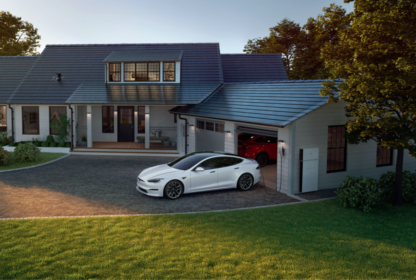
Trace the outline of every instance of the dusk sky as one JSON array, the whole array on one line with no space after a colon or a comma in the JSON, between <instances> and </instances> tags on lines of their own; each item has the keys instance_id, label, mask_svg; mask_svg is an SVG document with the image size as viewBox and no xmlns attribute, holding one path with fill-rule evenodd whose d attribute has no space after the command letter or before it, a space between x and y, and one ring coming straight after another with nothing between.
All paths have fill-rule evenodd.
<instances>
[{"instance_id":1,"label":"dusk sky","mask_svg":"<svg viewBox=\"0 0 416 280\"><path fill-rule=\"evenodd\" d=\"M221 53L241 53L248 39L267 36L270 28L286 17L303 25L309 17L315 17L322 12L322 8L334 3L341 5L349 12L353 10L353 4L344 4L342 0L259 0L255 1L237 0L219 0L199 1L183 0L169 1L165 0L151 1L115 0L73 0L69 1L57 0L2 0L0 9L11 13L34 25L42 37L41 42L41 51L48 44L92 44L115 43L178 43L201 42L220 42Z\"/></svg>"}]
</instances>

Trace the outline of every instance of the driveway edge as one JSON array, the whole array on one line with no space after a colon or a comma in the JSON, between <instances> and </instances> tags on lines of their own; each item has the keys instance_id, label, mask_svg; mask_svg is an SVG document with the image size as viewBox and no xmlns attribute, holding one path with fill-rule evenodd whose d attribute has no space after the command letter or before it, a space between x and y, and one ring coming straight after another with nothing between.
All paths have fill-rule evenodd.
<instances>
[{"instance_id":1,"label":"driveway edge","mask_svg":"<svg viewBox=\"0 0 416 280\"><path fill-rule=\"evenodd\" d=\"M23 170L28 169L39 167L45 165L58 161L67 157L71 155L69 154L68 154L64 156L51 161L36 165L25 167L13 169L8 170L4 170L0 171L0 173L10 172Z\"/></svg>"}]
</instances>

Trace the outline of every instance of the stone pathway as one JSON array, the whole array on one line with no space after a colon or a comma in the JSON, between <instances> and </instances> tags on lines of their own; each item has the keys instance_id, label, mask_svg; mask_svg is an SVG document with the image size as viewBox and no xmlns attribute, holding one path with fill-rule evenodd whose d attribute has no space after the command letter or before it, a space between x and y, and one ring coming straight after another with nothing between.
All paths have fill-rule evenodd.
<instances>
[{"instance_id":1,"label":"stone pathway","mask_svg":"<svg viewBox=\"0 0 416 280\"><path fill-rule=\"evenodd\" d=\"M244 192L235 189L184 195L177 200L173 201L163 198L155 198L146 196L140 193L135 189L137 176L144 168L171 161L173 158L159 157L137 157L72 155L66 158L51 164L31 169L0 174L0 218L46 217L61 216L114 215L131 214L153 214L194 212L233 209L273 205L294 202L298 200L256 184L251 190Z\"/></svg>"}]
</instances>

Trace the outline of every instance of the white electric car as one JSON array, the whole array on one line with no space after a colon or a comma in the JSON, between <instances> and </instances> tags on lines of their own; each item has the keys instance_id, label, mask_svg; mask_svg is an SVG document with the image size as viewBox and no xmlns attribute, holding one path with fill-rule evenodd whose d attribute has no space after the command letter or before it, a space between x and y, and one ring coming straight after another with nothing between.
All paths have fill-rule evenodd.
<instances>
[{"instance_id":1,"label":"white electric car","mask_svg":"<svg viewBox=\"0 0 416 280\"><path fill-rule=\"evenodd\" d=\"M166 197L170 199L177 199L183 194L232 188L238 188L244 191L249 190L252 186L260 181L260 166L254 159L247 159L231 154L216 152L195 152L179 158L169 163L156 166L143 170L138 176L136 189L140 192L147 195L157 197Z\"/></svg>"}]
</instances>

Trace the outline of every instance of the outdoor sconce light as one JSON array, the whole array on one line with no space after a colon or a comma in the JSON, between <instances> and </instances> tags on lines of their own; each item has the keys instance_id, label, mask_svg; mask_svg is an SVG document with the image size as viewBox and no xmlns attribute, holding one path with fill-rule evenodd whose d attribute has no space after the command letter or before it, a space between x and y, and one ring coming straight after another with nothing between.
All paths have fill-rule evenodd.
<instances>
[{"instance_id":1,"label":"outdoor sconce light","mask_svg":"<svg viewBox=\"0 0 416 280\"><path fill-rule=\"evenodd\" d=\"M283 143L285 142L282 140L278 140L278 142Z\"/></svg>"},{"instance_id":2,"label":"outdoor sconce light","mask_svg":"<svg viewBox=\"0 0 416 280\"><path fill-rule=\"evenodd\" d=\"M87 115L90 115L91 113L92 112L87 112Z\"/></svg>"},{"instance_id":3,"label":"outdoor sconce light","mask_svg":"<svg viewBox=\"0 0 416 280\"><path fill-rule=\"evenodd\" d=\"M223 131L226 133L231 133L231 131Z\"/></svg>"},{"instance_id":4,"label":"outdoor sconce light","mask_svg":"<svg viewBox=\"0 0 416 280\"><path fill-rule=\"evenodd\" d=\"M188 126L193 127L195 125L191 124L188 124Z\"/></svg>"}]
</instances>

